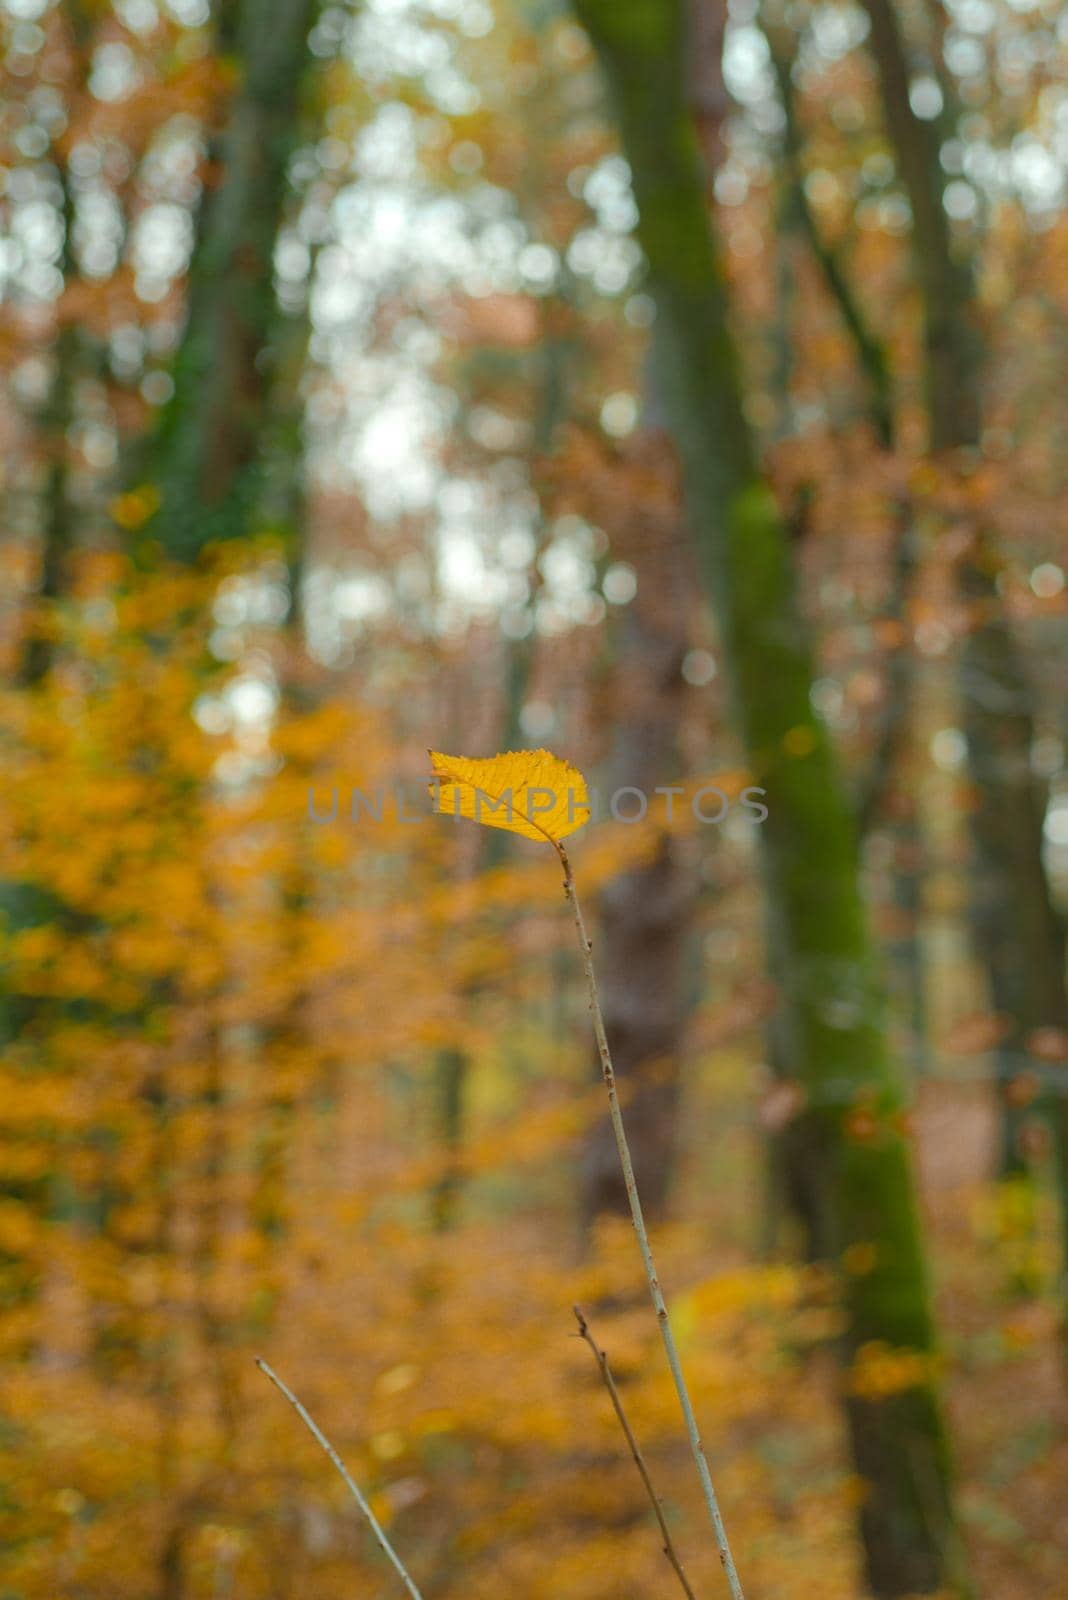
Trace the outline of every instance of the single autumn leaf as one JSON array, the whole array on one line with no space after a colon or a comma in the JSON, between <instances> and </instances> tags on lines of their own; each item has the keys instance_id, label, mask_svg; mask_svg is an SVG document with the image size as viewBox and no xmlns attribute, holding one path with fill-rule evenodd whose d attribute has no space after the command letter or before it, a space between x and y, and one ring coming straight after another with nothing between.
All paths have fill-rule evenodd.
<instances>
[{"instance_id":1,"label":"single autumn leaf","mask_svg":"<svg viewBox=\"0 0 1068 1600\"><path fill-rule=\"evenodd\" d=\"M582 826L590 817L586 781L574 766L544 749L501 753L491 758L475 759L430 751L433 780L429 788L436 812L443 815L464 817L538 841L558 843Z\"/></svg>"}]
</instances>

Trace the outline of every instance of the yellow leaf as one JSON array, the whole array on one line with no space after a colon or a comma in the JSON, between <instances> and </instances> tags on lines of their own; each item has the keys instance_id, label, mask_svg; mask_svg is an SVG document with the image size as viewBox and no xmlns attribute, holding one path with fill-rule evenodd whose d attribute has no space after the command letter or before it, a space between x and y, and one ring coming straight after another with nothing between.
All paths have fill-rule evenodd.
<instances>
[{"instance_id":1,"label":"yellow leaf","mask_svg":"<svg viewBox=\"0 0 1068 1600\"><path fill-rule=\"evenodd\" d=\"M128 531L137 531L159 507L161 500L159 492L154 485L144 484L139 487L119 496L110 503L109 510L113 520L122 528Z\"/></svg>"},{"instance_id":2,"label":"yellow leaf","mask_svg":"<svg viewBox=\"0 0 1068 1600\"><path fill-rule=\"evenodd\" d=\"M430 751L434 783L429 787L436 811L443 815L460 816L540 841L558 842L579 829L590 816L586 781L574 766L545 750L504 752L492 758L473 759Z\"/></svg>"}]
</instances>

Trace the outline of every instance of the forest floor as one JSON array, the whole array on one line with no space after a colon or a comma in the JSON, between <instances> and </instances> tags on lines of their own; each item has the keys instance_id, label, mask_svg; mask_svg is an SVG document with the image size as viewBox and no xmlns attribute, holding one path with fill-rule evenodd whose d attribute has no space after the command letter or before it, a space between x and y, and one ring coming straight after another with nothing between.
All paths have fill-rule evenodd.
<instances>
[{"instance_id":1,"label":"forest floor","mask_svg":"<svg viewBox=\"0 0 1068 1600\"><path fill-rule=\"evenodd\" d=\"M960 1473L960 1512L978 1591L987 1600L1056 1600L1068 1592L1068 1520L1065 1516L1065 1485L1068 1481L1068 1360L1062 1360L1056 1306L1048 1290L1057 1273L1056 1221L1042 1206L1031 1243L989 1185L997 1134L996 1105L988 1086L933 1082L923 1086L917 1108L917 1148L925 1208L934 1246L940 1323L950 1352L948 1399ZM1015 1272L1033 1270L1048 1292L1027 1294L1014 1281Z\"/></svg>"}]
</instances>

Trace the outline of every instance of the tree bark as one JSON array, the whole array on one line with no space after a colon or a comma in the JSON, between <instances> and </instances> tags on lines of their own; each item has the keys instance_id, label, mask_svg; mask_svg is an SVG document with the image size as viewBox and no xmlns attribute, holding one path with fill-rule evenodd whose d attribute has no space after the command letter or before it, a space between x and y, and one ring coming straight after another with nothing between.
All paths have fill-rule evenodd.
<instances>
[{"instance_id":1,"label":"tree bark","mask_svg":"<svg viewBox=\"0 0 1068 1600\"><path fill-rule=\"evenodd\" d=\"M684 971L696 897L693 875L682 841L663 831L651 859L620 873L602 891L599 908L598 965L602 1008L616 1069L629 1097L627 1112L634 1166L645 1209L654 1218L665 1210L676 1154L681 1052L687 1005ZM636 787L656 805L655 787L669 783L678 763L677 740L684 686L681 669L687 645L690 588L679 517L672 510L666 519L647 512L624 546L638 573L638 590L619 627L614 747L610 764L610 791ZM630 1213L611 1128L599 1122L588 1133L583 1154L583 1220L588 1225L600 1212ZM647 434L642 444L664 462L670 447L662 435Z\"/></svg>"},{"instance_id":2,"label":"tree bark","mask_svg":"<svg viewBox=\"0 0 1068 1600\"><path fill-rule=\"evenodd\" d=\"M273 281L273 254L286 194L287 168L298 120L299 93L309 58L306 42L319 0L245 0L229 23L242 76L217 153L221 179L204 199L191 266L187 320L173 371L175 389L148 447L146 473L159 492L161 505L145 529L176 559L193 560L207 542L243 536L258 496L256 467L268 412L270 335L277 317Z\"/></svg>"},{"instance_id":3,"label":"tree bark","mask_svg":"<svg viewBox=\"0 0 1068 1600\"><path fill-rule=\"evenodd\" d=\"M960 570L961 593L972 619L961 656L960 687L972 785L970 817L975 856L973 924L976 951L987 972L991 1002L1010 1022L998 1052L998 1075L1004 1097L1004 1169L1017 1172L1027 1165L1017 1141L1018 1114L1007 1090L1025 1058L1029 1036L1039 1029L1068 1027L1068 993L1065 982L1066 932L1044 868L1042 831L1046 805L1045 787L1032 775L1033 694L1021 652L1004 614L996 582L1001 563L989 530L979 528ZM926 395L931 450L976 449L981 441L981 381L986 352L977 314L973 263L955 253L947 216L938 124L919 119L911 108L906 44L891 0L865 0L887 129L913 215L912 250L924 315ZM1055 1099L1053 1123L1060 1161L1065 1249L1068 1255L1068 1098Z\"/></svg>"},{"instance_id":4,"label":"tree bark","mask_svg":"<svg viewBox=\"0 0 1068 1600\"><path fill-rule=\"evenodd\" d=\"M40 579L32 631L25 643L17 677L18 687L31 688L45 680L53 663L54 645L51 629L56 605L66 588L66 567L72 544L74 520L69 498L68 433L73 417L73 394L78 370L79 338L76 328L64 324L56 333L54 370L47 405L39 421L48 454L42 509Z\"/></svg>"},{"instance_id":5,"label":"tree bark","mask_svg":"<svg viewBox=\"0 0 1068 1600\"><path fill-rule=\"evenodd\" d=\"M620 874L599 896L599 961L602 1008L616 1066L628 1091L632 1154L645 1210L654 1219L665 1211L676 1159L682 1043L690 996L684 973L698 895L681 841L663 832L652 860ZM688 644L691 577L683 548L687 535L675 506L677 486L654 369L645 372L642 428L635 453L639 468L666 482L667 519L653 506L638 506L616 549L630 560L637 574L637 593L618 625L611 791L634 787L649 797L675 773L683 688L682 665ZM685 17L688 69L686 89L704 158L708 185L724 154L723 128L729 105L721 68L726 16L726 0L689 0ZM602 1212L629 1214L629 1201L610 1127L598 1121L589 1130L583 1154L583 1222L586 1227ZM599 1079L601 1063L595 1050L592 1069Z\"/></svg>"},{"instance_id":6,"label":"tree bark","mask_svg":"<svg viewBox=\"0 0 1068 1600\"><path fill-rule=\"evenodd\" d=\"M707 216L698 148L682 90L683 27L679 0L578 0L577 10L598 49L613 91L640 217L638 228L657 311L655 342L662 394L682 464L689 518L731 674L737 716L754 781L767 789L769 814L760 831L766 887L786 981L786 1013L806 1103L803 1112L826 1204L834 1256L865 1269L843 1272L845 1407L855 1460L867 1490L860 1518L869 1579L880 1598L932 1592L945 1584L952 1523L948 1446L927 1359L934 1351L934 1334L909 1154L902 1126L902 1088L884 1044L881 1000L858 884L855 825L824 729L812 710L813 657L795 595L791 559L777 507L760 474L744 412L719 249ZM875 1341L918 1354L915 1383L877 1401L854 1394L848 1373L857 1354Z\"/></svg>"},{"instance_id":7,"label":"tree bark","mask_svg":"<svg viewBox=\"0 0 1068 1600\"><path fill-rule=\"evenodd\" d=\"M923 314L925 394L932 450L938 451L977 443L980 423L979 395L982 348L976 313L971 265L954 254L945 203L937 124L916 117L909 100L909 72L904 42L893 0L864 0L871 27L870 42L879 80L887 129L912 212L912 245Z\"/></svg>"}]
</instances>

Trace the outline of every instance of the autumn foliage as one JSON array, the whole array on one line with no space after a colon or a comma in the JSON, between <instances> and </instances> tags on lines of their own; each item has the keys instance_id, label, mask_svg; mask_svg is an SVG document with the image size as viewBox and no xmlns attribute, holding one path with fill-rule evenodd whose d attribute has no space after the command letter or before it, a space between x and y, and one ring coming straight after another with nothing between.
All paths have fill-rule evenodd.
<instances>
[{"instance_id":1,"label":"autumn foliage","mask_svg":"<svg viewBox=\"0 0 1068 1600\"><path fill-rule=\"evenodd\" d=\"M726 1593L620 1180L563 873L580 891L656 1264L746 1600L862 1600L871 1593L875 1471L850 1420L905 1416L920 1396L946 1417L954 1503L938 1565L986 1600L1060 1600L1067 1557L1064 1240L1068 1233L1065 675L1068 553L1061 352L1068 301L1061 26L1046 4L891 5L907 54L902 105L887 90L886 5L693 7L692 51L661 48L679 0L584 0L575 8L486 0L368 0L359 8L262 0L2 0L0 20L0 477L6 502L0 588L0 1600L345 1600L400 1591L341 1479L254 1363L269 1361L324 1427L428 1600L649 1600L676 1587L646 1495L572 1307L583 1307L602 1346L695 1595ZM943 434L931 409L938 284L960 287L960 406ZM642 131L610 54L620 16L639 91L672 103L679 123L637 179ZM707 559L722 525L694 513L693 477L714 459L724 484L745 467L732 566ZM930 1340L884 1338L887 1244L905 1240ZM884 1076L821 1079L797 1018L832 1052L863 1018ZM653 237L660 155L689 172L697 226ZM733 434L678 387L704 357L734 388ZM871 973L829 952L842 881ZM818 835L827 793L845 820L833 857L790 845ZM750 579L782 610L728 625ZM684 320L719 310L663 357L664 307ZM717 267L671 301L668 287L715 243ZM860 1218L824 1215L835 1182ZM940 223L922 239L924 186ZM640 817L607 799L646 794ZM782 962L784 925L805 958Z\"/></svg>"}]
</instances>

